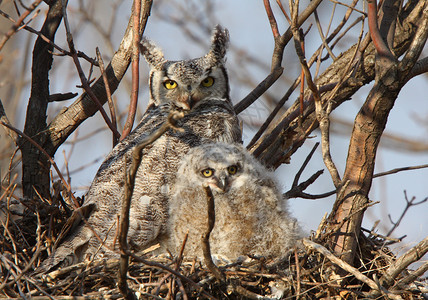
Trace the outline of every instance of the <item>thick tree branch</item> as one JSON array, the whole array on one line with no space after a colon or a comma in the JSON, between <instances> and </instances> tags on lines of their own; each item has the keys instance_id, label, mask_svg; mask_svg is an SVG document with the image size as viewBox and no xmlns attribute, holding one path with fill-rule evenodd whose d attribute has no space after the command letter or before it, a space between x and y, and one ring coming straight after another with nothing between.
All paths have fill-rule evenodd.
<instances>
[{"instance_id":1,"label":"thick tree branch","mask_svg":"<svg viewBox=\"0 0 428 300\"><path fill-rule=\"evenodd\" d=\"M98 111L96 106L87 93L83 93L81 97L75 101L72 105L62 111L53 119L48 128L48 136L49 144L44 145L44 147L50 155L53 155L58 147L71 135L78 126L88 118L92 116ZM111 92L114 93L123 77L131 61L132 53L132 30L133 22L131 17L129 22L119 48L113 56L110 63L105 70L108 80ZM108 99L103 79L102 76L90 87L102 105L106 103ZM143 32L148 18L150 14L151 5L152 1L147 0L142 11L139 31L141 36Z\"/></svg>"},{"instance_id":2,"label":"thick tree branch","mask_svg":"<svg viewBox=\"0 0 428 300\"><path fill-rule=\"evenodd\" d=\"M357 246L357 240L364 213L364 207L369 203L368 194L371 187L377 149L388 118L389 113L393 106L399 92L403 86L401 79L405 74L401 73L398 67L398 62L389 50L384 42L385 37L380 36L375 20L371 20L370 30L377 52L375 63L376 76L374 85L355 120L348 151L348 157L342 183L349 182L347 186L341 188L330 216L331 223L342 224L340 230L334 236L332 241L335 252L343 254L342 258L349 264L354 263L355 250ZM375 7L372 2L369 12L369 18L373 19L376 15ZM413 61L408 61L409 70L415 64L417 57L413 55ZM416 34L412 43L416 40L425 43L424 39L418 39ZM425 7L426 3L419 2L418 5ZM349 221L343 221L349 217Z\"/></svg>"},{"instance_id":3,"label":"thick tree branch","mask_svg":"<svg viewBox=\"0 0 428 300\"><path fill-rule=\"evenodd\" d=\"M47 127L46 121L47 115L47 108L49 101L49 73L53 59L52 54L53 46L46 42L40 37L38 37L34 46L32 66L31 93L27 107L26 118L24 129L24 133L35 141L39 145L49 144L44 133ZM49 177L50 163L47 157L42 154L35 146L23 139L19 142L22 154L22 169L23 173L22 177L23 193L25 197L32 198L36 196L34 188L39 192L42 197L49 197L49 191L50 181ZM53 41L57 30L62 20L62 0L50 1L49 10L42 28L41 33L50 40ZM48 156L53 156L50 152Z\"/></svg>"},{"instance_id":4,"label":"thick tree branch","mask_svg":"<svg viewBox=\"0 0 428 300\"><path fill-rule=\"evenodd\" d=\"M315 113L315 107L312 101L304 100L304 111L301 127L303 131L297 131L298 125L299 109L300 104L297 100L276 122L271 124L266 134L260 138L250 147L250 151L267 165L276 167L281 164L283 157L288 157L300 147L308 134L317 128L318 124ZM364 85L368 83L374 79L374 62L375 50L373 44L363 42L360 47L359 43L355 44L342 54L315 80L315 84L319 87L321 94L326 93L321 97L329 99L332 88L326 89L324 93L321 88L331 86L333 82L341 82L343 78L348 78L345 73L351 60L353 64L349 71L351 77L345 80L335 94L332 110L342 104ZM394 52L397 56L401 56L408 48L417 27L418 22L420 22L422 10L418 1L413 1L400 11L401 26L397 26L395 37ZM308 99L310 92L306 90L304 98ZM359 53L353 62L352 59L355 55L357 49ZM291 139L292 147L290 148L289 143ZM363 48L362 52L357 48Z\"/></svg>"}]
</instances>

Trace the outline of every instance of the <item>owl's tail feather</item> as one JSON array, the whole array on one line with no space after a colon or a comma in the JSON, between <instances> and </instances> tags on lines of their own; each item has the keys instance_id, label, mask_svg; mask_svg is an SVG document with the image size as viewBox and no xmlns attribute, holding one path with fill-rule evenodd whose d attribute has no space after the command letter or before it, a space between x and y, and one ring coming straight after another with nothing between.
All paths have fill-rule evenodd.
<instances>
[{"instance_id":1,"label":"owl's tail feather","mask_svg":"<svg viewBox=\"0 0 428 300\"><path fill-rule=\"evenodd\" d=\"M89 244L89 240L93 237L93 233L85 224L83 219L87 219L96 206L93 203L76 209L63 227L54 245L54 252L35 270L34 274L39 274L48 272L53 269L60 266L63 267L81 261L81 256L85 251ZM67 235L71 232L74 232L69 236Z\"/></svg>"}]
</instances>

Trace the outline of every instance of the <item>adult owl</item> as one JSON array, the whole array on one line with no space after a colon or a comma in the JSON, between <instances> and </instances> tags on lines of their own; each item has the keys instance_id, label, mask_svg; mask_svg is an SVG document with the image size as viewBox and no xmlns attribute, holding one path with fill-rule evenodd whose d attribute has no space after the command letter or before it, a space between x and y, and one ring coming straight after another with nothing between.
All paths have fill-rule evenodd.
<instances>
[{"instance_id":1,"label":"adult owl","mask_svg":"<svg viewBox=\"0 0 428 300\"><path fill-rule=\"evenodd\" d=\"M117 225L124 193L125 181L125 172L129 167L133 148L162 125L171 110L179 110L188 112L183 118L179 120L177 126L183 128L182 132L170 130L144 149L141 163L137 171L131 203L128 239L130 247L137 251L152 244L164 232L168 213L168 200L170 196L170 186L174 182L179 161L190 149L204 143L215 141L232 142L241 142L241 130L229 96L229 84L224 60L229 39L228 31L218 26L213 29L210 50L205 56L191 60L169 61L165 59L162 50L146 39L142 41L140 49L151 69L149 78L150 100L145 115L133 132L116 146L101 165L87 193L84 206L78 209L69 220L69 233L55 251L39 268L39 272L46 272L59 265L63 266L78 262L96 253L102 256L116 255L111 249L118 250L117 237ZM106 247L100 247L102 240ZM87 219L82 222L82 215Z\"/></svg>"},{"instance_id":2,"label":"adult owl","mask_svg":"<svg viewBox=\"0 0 428 300\"><path fill-rule=\"evenodd\" d=\"M295 218L290 215L286 202L272 173L259 163L248 151L238 144L215 143L202 145L191 149L180 164L170 202L170 216L167 228L168 233L160 243L164 247L176 254L180 249L187 233L188 237L184 251L185 255L202 257L202 249L201 236L206 232L208 227L206 187L210 188L214 199L215 213L215 224L210 236L211 252L233 260L242 255L258 255L275 258L279 258L291 247L295 245L302 232Z\"/></svg>"}]
</instances>

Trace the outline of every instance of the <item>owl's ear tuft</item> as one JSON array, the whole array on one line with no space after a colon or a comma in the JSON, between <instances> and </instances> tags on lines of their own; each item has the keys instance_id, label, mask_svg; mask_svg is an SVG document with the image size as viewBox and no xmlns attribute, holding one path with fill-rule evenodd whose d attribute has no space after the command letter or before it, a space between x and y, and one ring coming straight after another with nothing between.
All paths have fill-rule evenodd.
<instances>
[{"instance_id":1,"label":"owl's ear tuft","mask_svg":"<svg viewBox=\"0 0 428 300\"><path fill-rule=\"evenodd\" d=\"M228 46L229 42L229 33L227 29L225 28L223 29L220 25L216 25L216 26L213 30L211 41L211 48L207 56L212 58L214 61L221 62L223 63Z\"/></svg>"},{"instance_id":2,"label":"owl's ear tuft","mask_svg":"<svg viewBox=\"0 0 428 300\"><path fill-rule=\"evenodd\" d=\"M140 46L140 51L150 66L158 70L160 70L163 64L167 61L164 57L163 51L152 42L149 40L145 38L143 38L139 46Z\"/></svg>"}]
</instances>

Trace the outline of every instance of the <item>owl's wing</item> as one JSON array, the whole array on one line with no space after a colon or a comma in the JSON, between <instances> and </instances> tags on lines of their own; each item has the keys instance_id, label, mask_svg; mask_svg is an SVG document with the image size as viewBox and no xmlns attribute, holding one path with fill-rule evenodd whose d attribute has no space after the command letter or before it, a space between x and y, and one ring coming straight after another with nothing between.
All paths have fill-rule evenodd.
<instances>
[{"instance_id":1,"label":"owl's wing","mask_svg":"<svg viewBox=\"0 0 428 300\"><path fill-rule=\"evenodd\" d=\"M105 232L110 227L115 214L119 211L121 198L123 193L124 170L128 168L129 160L133 147L139 143L162 124L168 115L168 106L152 107L148 108L145 114L139 124L126 138L113 148L100 167L91 185L85 198L85 202L83 206L75 210L64 226L55 244L55 251L49 256L34 273L45 273L59 266L69 265L80 261L84 253L88 248L95 236L93 230L100 230ZM92 223L94 228L90 228L83 218L88 219L92 217ZM96 241L91 244L96 244Z\"/></svg>"},{"instance_id":2,"label":"owl's wing","mask_svg":"<svg viewBox=\"0 0 428 300\"><path fill-rule=\"evenodd\" d=\"M89 246L89 242L92 237L93 239L93 231L89 228L82 222L79 226L75 228L71 235L65 239L55 251L45 260L42 263L35 271L34 274L39 274L48 272L59 266L67 266L76 263L81 260L81 255L84 251Z\"/></svg>"},{"instance_id":3,"label":"owl's wing","mask_svg":"<svg viewBox=\"0 0 428 300\"><path fill-rule=\"evenodd\" d=\"M68 234L69 232L73 232L83 221L83 218L87 219L95 207L95 204L89 204L78 208L74 210L72 214L69 218L66 223L63 227L55 242L54 248L55 250L58 246L64 239Z\"/></svg>"}]
</instances>

